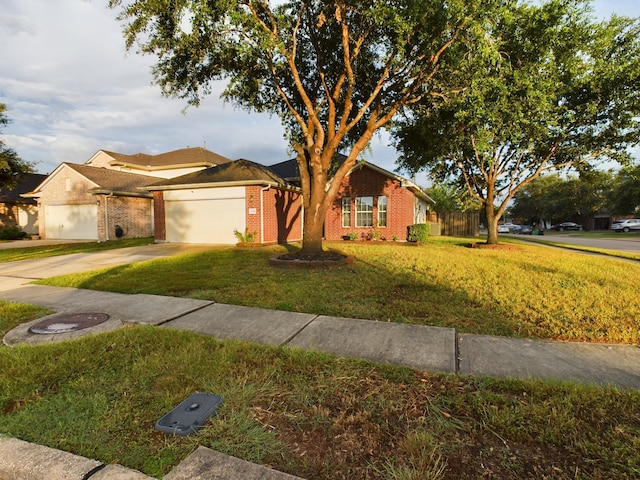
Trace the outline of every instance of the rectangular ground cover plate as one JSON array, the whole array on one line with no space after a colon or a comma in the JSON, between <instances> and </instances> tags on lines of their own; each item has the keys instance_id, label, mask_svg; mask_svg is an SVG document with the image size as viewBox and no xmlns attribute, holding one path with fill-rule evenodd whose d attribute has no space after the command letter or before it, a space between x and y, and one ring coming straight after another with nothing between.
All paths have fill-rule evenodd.
<instances>
[{"instance_id":1,"label":"rectangular ground cover plate","mask_svg":"<svg viewBox=\"0 0 640 480\"><path fill-rule=\"evenodd\" d=\"M216 411L223 402L223 398L219 395L204 393L195 393L187 398L156 422L155 429L168 434L186 436L197 432Z\"/></svg>"}]
</instances>

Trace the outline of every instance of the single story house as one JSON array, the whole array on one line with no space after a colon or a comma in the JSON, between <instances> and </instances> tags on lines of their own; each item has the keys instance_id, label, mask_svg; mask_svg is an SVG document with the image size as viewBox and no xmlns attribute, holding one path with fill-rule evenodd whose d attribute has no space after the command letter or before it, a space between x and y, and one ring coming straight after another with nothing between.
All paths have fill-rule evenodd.
<instances>
[{"instance_id":1,"label":"single story house","mask_svg":"<svg viewBox=\"0 0 640 480\"><path fill-rule=\"evenodd\" d=\"M267 244L299 241L302 237L302 206L300 189L282 178L269 168L247 160L242 159L145 186L154 195L155 240L159 242L234 244L238 241L234 232L255 234L255 243Z\"/></svg>"},{"instance_id":2,"label":"single story house","mask_svg":"<svg viewBox=\"0 0 640 480\"><path fill-rule=\"evenodd\" d=\"M32 198L25 198L20 195L31 191L39 184L45 180L47 176L42 174L29 173L21 175L13 188L0 188L0 228L5 227L17 227L28 234L35 235L39 234L37 202Z\"/></svg>"},{"instance_id":3,"label":"single story house","mask_svg":"<svg viewBox=\"0 0 640 480\"><path fill-rule=\"evenodd\" d=\"M407 239L408 226L419 223L427 223L427 214L429 206L436 203L422 189L413 182L366 161L359 161L348 173L343 180L338 193L326 216L324 231L324 238L328 240L340 240L353 233L359 239L383 238L389 240L395 239L403 241ZM290 183L299 184L300 178L297 161L293 159L269 167ZM336 155L335 168L347 158L342 155Z\"/></svg>"}]
</instances>

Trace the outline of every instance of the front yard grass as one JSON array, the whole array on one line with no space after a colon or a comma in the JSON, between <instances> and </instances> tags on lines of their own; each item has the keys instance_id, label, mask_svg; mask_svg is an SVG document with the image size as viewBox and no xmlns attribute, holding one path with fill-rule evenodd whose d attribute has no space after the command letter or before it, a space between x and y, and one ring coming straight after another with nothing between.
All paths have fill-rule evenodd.
<instances>
[{"instance_id":1,"label":"front yard grass","mask_svg":"<svg viewBox=\"0 0 640 480\"><path fill-rule=\"evenodd\" d=\"M11 302L0 300L0 340L9 331L21 324L49 314L53 312L45 308L32 305ZM4 345L0 342L0 349Z\"/></svg>"},{"instance_id":2,"label":"front yard grass","mask_svg":"<svg viewBox=\"0 0 640 480\"><path fill-rule=\"evenodd\" d=\"M101 242L91 242L73 243L53 245L38 245L36 242L30 245L28 241L24 242L25 246L20 248L0 249L0 263L63 255L75 253L82 253L146 245L153 243L153 237L146 238L124 239Z\"/></svg>"},{"instance_id":3,"label":"front yard grass","mask_svg":"<svg viewBox=\"0 0 640 480\"><path fill-rule=\"evenodd\" d=\"M640 479L640 391L536 381L501 380L437 374L281 347L267 347L153 327L138 326L67 342L31 347L0 348L0 433L103 461L120 464L160 478L201 445L311 480L340 479L402 480L425 479ZM283 251L283 247L220 250L146 262L47 280L40 283L136 293L149 293L210 299L220 302L377 320L451 326L467 332L536 337L636 343L638 339L640 266L633 263L512 242L518 249L500 251L465 248L469 240L441 237L419 247L401 244L366 245L347 242L326 245L356 255L356 264L332 270L297 271L272 269L268 264L269 255ZM155 421L189 395L197 391L221 394L226 399L219 412L196 436L172 438L154 430ZM46 313L38 308L0 302L0 336L19 323Z\"/></svg>"},{"instance_id":4,"label":"front yard grass","mask_svg":"<svg viewBox=\"0 0 640 480\"><path fill-rule=\"evenodd\" d=\"M640 391L540 382L499 380L441 375L286 348L266 347L238 341L220 341L210 337L154 327L133 327L58 344L0 349L0 433L90 457L107 464L116 462L160 479L200 445L312 480L341 479L559 479L632 479L640 477ZM172 438L154 430L154 422L190 394L197 391L221 394L225 401L218 414L196 436Z\"/></svg>"},{"instance_id":5,"label":"front yard grass","mask_svg":"<svg viewBox=\"0 0 640 480\"><path fill-rule=\"evenodd\" d=\"M269 256L284 251L284 247L274 247L220 250L144 262L97 271L42 280L37 283L131 293L143 293L206 299L224 303L336 316L457 328L460 332L546 339L616 343L640 343L640 264L603 257L592 256L508 240L503 241L517 246L516 250L467 249L468 239L433 237L427 244L418 247L390 242L386 244L328 243L327 247L357 256L355 264L347 267L306 271L273 269L268 262Z\"/></svg>"}]
</instances>

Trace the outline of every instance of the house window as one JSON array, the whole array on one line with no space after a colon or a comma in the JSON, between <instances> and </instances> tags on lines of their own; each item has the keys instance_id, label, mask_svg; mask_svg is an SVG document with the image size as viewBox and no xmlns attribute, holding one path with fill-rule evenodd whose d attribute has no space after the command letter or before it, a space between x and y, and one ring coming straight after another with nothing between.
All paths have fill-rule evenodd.
<instances>
[{"instance_id":1,"label":"house window","mask_svg":"<svg viewBox=\"0 0 640 480\"><path fill-rule=\"evenodd\" d=\"M342 200L342 227L349 228L351 225L351 201L350 197L343 197Z\"/></svg>"},{"instance_id":2,"label":"house window","mask_svg":"<svg viewBox=\"0 0 640 480\"><path fill-rule=\"evenodd\" d=\"M373 197L356 197L356 227L373 227Z\"/></svg>"},{"instance_id":3,"label":"house window","mask_svg":"<svg viewBox=\"0 0 640 480\"><path fill-rule=\"evenodd\" d=\"M378 220L377 227L387 227L387 196L378 196Z\"/></svg>"}]
</instances>

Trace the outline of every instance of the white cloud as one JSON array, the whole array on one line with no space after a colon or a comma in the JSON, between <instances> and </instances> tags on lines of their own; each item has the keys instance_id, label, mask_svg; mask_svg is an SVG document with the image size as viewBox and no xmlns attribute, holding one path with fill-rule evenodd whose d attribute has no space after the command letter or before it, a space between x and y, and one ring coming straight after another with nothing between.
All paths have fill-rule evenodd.
<instances>
[{"instance_id":1,"label":"white cloud","mask_svg":"<svg viewBox=\"0 0 640 480\"><path fill-rule=\"evenodd\" d=\"M159 87L153 86L150 69L154 59L126 52L120 24L115 20L116 12L108 9L106 0L3 0L0 16L0 103L6 103L12 123L3 131L6 143L27 160L38 162L38 170L44 173L52 171L61 161L83 163L101 148L124 153L159 153L188 146L202 146L231 158L245 158L269 165L290 158L279 118L237 110L217 99L221 88L218 84L212 95L204 100L199 108L188 108L184 114L185 101L162 97ZM388 137L384 132L372 141L372 151L364 154L366 159L390 170L395 170L396 151L388 145ZM626 15L640 15L640 0L597 0L594 4L598 15L607 15L613 11Z\"/></svg>"}]
</instances>

